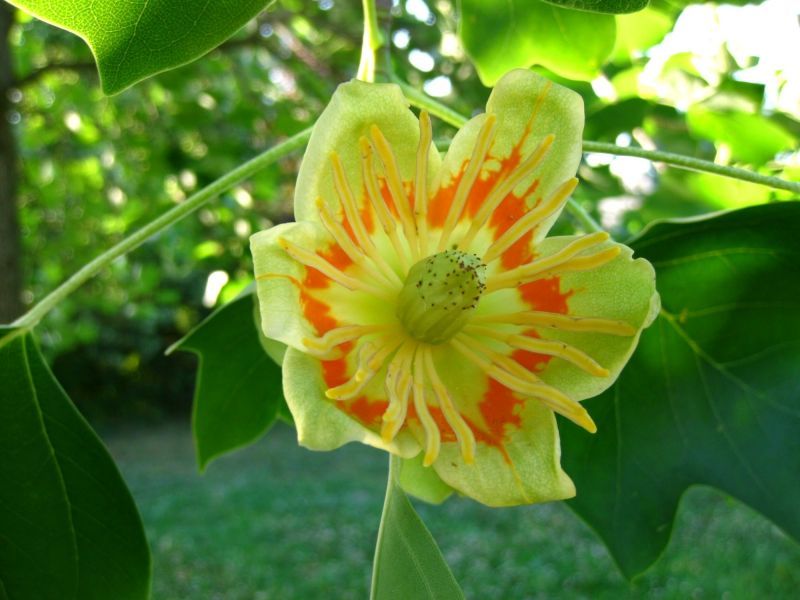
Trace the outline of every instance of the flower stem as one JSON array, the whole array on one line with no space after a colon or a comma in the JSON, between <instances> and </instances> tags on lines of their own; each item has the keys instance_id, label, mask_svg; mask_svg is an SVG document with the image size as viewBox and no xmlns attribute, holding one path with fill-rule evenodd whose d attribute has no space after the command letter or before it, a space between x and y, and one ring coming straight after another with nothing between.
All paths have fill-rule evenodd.
<instances>
[{"instance_id":1,"label":"flower stem","mask_svg":"<svg viewBox=\"0 0 800 600\"><path fill-rule=\"evenodd\" d=\"M375 0L362 0L364 20L364 28L361 53L359 65L357 73L357 79L368 82L375 82L376 52L382 47L383 42L378 23Z\"/></svg>"},{"instance_id":2,"label":"flower stem","mask_svg":"<svg viewBox=\"0 0 800 600\"><path fill-rule=\"evenodd\" d=\"M794 182L771 176L763 175L749 170L717 164L713 162L667 152L650 150L633 147L623 147L612 144L594 141L583 140L583 151L643 158L655 162L660 162L680 168L711 173L730 178L737 179L800 194L800 182ZM461 127L469 119L405 83L395 79L412 105L426 110L451 125Z\"/></svg>"},{"instance_id":3,"label":"flower stem","mask_svg":"<svg viewBox=\"0 0 800 600\"><path fill-rule=\"evenodd\" d=\"M32 328L48 313L64 299L113 261L135 249L151 237L163 231L216 197L267 166L274 163L288 154L306 145L311 133L309 128L280 143L219 178L181 203L147 224L95 258L80 269L13 323L13 327Z\"/></svg>"},{"instance_id":4,"label":"flower stem","mask_svg":"<svg viewBox=\"0 0 800 600\"><path fill-rule=\"evenodd\" d=\"M389 465L386 492L379 527L376 545L376 550L374 555L370 595L370 600L375 600L378 583L377 576L382 546L382 540L384 533L384 528L392 495L394 490L394 486L398 484L400 461L401 459L393 454L389 453Z\"/></svg>"}]
</instances>

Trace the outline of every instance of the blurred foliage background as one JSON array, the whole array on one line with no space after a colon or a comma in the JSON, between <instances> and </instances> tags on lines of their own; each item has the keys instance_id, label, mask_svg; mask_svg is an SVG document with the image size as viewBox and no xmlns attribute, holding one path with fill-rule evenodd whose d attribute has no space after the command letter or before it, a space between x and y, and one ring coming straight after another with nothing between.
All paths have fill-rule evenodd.
<instances>
[{"instance_id":1,"label":"blurred foliage background","mask_svg":"<svg viewBox=\"0 0 800 600\"><path fill-rule=\"evenodd\" d=\"M1 159L15 174L18 186L6 185L3 231L17 231L21 246L10 233L0 241L5 260L0 288L7 301L0 322L9 320L101 251L243 161L312 123L338 83L354 76L360 48L361 6L356 0L280 0L217 50L190 65L153 77L114 97L101 95L90 52L77 37L2 6L7 61L2 78L3 126L17 150L6 144ZM654 0L646 11L618 17L616 43L601 72L590 81L569 81L547 74L583 94L587 110L586 139L672 151L800 180L800 76L797 2L772 0L756 5L691 4L685 0ZM216 306L229 300L252 281L248 237L253 232L289 218L297 158L261 174L118 262L59 306L40 327L41 342L57 376L81 410L95 421L152 420L189 412L195 360L184 353L165 358L164 351ZM783 199L788 195L763 187L704 174L665 168L639 159L588 154L579 174L582 182L576 197L621 240L634 234L653 219L696 214ZM397 75L467 115L481 109L488 95L459 39L457 3L441 0L406 0L391 8L391 61ZM440 124L435 131L443 146L453 130Z\"/></svg>"}]
</instances>

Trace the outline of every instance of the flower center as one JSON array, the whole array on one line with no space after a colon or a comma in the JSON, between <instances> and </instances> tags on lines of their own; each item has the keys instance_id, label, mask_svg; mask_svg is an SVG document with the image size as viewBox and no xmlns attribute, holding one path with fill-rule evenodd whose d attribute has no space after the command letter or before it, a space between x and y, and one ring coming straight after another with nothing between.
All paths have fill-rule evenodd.
<instances>
[{"instance_id":1,"label":"flower center","mask_svg":"<svg viewBox=\"0 0 800 600\"><path fill-rule=\"evenodd\" d=\"M416 263L411 267L399 296L397 315L407 334L418 341L434 344L446 342L462 329L478 302L485 287L486 267L477 256L457 250L448 250L433 255Z\"/></svg>"}]
</instances>

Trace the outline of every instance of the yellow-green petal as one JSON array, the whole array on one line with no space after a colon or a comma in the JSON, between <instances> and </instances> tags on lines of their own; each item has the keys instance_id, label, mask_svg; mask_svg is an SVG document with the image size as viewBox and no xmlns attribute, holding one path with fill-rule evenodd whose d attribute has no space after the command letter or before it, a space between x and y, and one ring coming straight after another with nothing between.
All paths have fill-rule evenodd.
<instances>
[{"instance_id":1,"label":"yellow-green petal","mask_svg":"<svg viewBox=\"0 0 800 600\"><path fill-rule=\"evenodd\" d=\"M299 171L295 196L295 218L299 221L319 221L317 201L322 200L339 209L330 155L335 152L340 158L346 178L360 205L364 207L360 138L371 139L371 126L377 126L391 146L403 181L410 182L415 174L417 149L419 141L419 124L400 88L393 84L372 84L355 80L339 86L328 105L317 120ZM438 152L431 145L428 172L431 185L441 162Z\"/></svg>"},{"instance_id":2,"label":"yellow-green petal","mask_svg":"<svg viewBox=\"0 0 800 600\"><path fill-rule=\"evenodd\" d=\"M557 388L571 398L579 401L596 396L612 385L636 348L642 330L651 324L660 309L660 299L655 287L655 272L651 264L644 259L634 259L632 250L626 246L608 241L593 248L592 253L617 246L621 253L613 260L597 268L585 271L565 272L559 276L561 292L567 295L568 315L604 319L626 323L632 327L634 335L615 335L593 332L574 332L542 327L536 329L543 338L561 341L582 351L610 372L607 377L598 377L591 375L566 360L554 358L537 374L544 382ZM564 236L546 239L538 245L539 256L546 258L580 236Z\"/></svg>"},{"instance_id":3,"label":"yellow-green petal","mask_svg":"<svg viewBox=\"0 0 800 600\"><path fill-rule=\"evenodd\" d=\"M295 422L299 444L313 450L326 451L335 449L347 443L356 441L385 450L404 458L410 458L419 453L420 448L417 442L405 432L401 432L392 442L385 443L377 432L363 425L335 406L335 401L329 399L324 395L327 387L322 374L322 367L320 361L291 347L286 352L283 363L283 379L284 395Z\"/></svg>"},{"instance_id":4,"label":"yellow-green petal","mask_svg":"<svg viewBox=\"0 0 800 600\"><path fill-rule=\"evenodd\" d=\"M440 478L459 492L489 506L511 506L567 499L575 496L575 488L571 480L561 468L559 436L554 414L532 398L524 402L520 415L522 428L509 427L502 446L490 446L480 442L474 464L465 464L461 457L458 445L453 443L443 443L440 456L433 466Z\"/></svg>"},{"instance_id":5,"label":"yellow-green petal","mask_svg":"<svg viewBox=\"0 0 800 600\"><path fill-rule=\"evenodd\" d=\"M470 162L481 158L481 154L475 152L484 136L491 135L491 145L467 201L465 216L474 217L494 187L499 191L503 179L513 176L543 143L548 148L542 161L513 187L508 194L500 194L503 201L488 224L492 229L502 231L519 218L526 208L553 194L560 185L575 175L581 158L584 115L582 98L576 93L529 70L514 70L505 75L494 88L487 103L486 112L470 120L455 136L444 159L436 193L431 202L430 221L441 226L450 212L461 185ZM534 239L542 239L558 215L560 209L536 228ZM490 119L495 122L490 128L486 121Z\"/></svg>"}]
</instances>

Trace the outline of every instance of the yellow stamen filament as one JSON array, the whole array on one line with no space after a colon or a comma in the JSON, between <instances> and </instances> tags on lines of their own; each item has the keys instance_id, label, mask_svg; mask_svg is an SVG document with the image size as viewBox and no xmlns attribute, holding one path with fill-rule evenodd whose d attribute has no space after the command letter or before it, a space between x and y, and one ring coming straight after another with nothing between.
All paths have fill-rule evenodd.
<instances>
[{"instance_id":1,"label":"yellow stamen filament","mask_svg":"<svg viewBox=\"0 0 800 600\"><path fill-rule=\"evenodd\" d=\"M469 229L459 244L460 249L468 248L475 236L482 228L489 218L505 199L523 181L532 175L544 160L550 149L555 138L553 134L548 134L542 141L532 154L513 170L511 174L505 177L495 184L473 219Z\"/></svg>"},{"instance_id":2,"label":"yellow stamen filament","mask_svg":"<svg viewBox=\"0 0 800 600\"><path fill-rule=\"evenodd\" d=\"M419 118L420 130L420 139L418 148L416 165L414 215L419 237L418 241L420 256L427 256L427 221L428 199L428 167L430 147L432 142L432 127L430 117L427 111L421 111Z\"/></svg>"},{"instance_id":3,"label":"yellow stamen filament","mask_svg":"<svg viewBox=\"0 0 800 600\"><path fill-rule=\"evenodd\" d=\"M478 134L472 153L466 168L460 180L449 211L445 221L436 252L442 252L447 246L450 236L461 217L470 192L484 165L485 160L495 136L496 128L496 114L487 114Z\"/></svg>"},{"instance_id":4,"label":"yellow stamen filament","mask_svg":"<svg viewBox=\"0 0 800 600\"><path fill-rule=\"evenodd\" d=\"M514 359L490 348L469 335L464 335L459 338L460 342L468 347L477 354L481 354L486 356L494 363L511 374L523 380L535 383L539 382L538 377L529 371Z\"/></svg>"},{"instance_id":5,"label":"yellow stamen filament","mask_svg":"<svg viewBox=\"0 0 800 600\"><path fill-rule=\"evenodd\" d=\"M337 358L341 354L337 347L342 344L359 338L366 335L387 330L391 327L388 325L381 324L379 325L349 325L338 327L327 332L322 336L318 338L303 338L302 342L309 353L320 358L327 359Z\"/></svg>"},{"instance_id":6,"label":"yellow stamen filament","mask_svg":"<svg viewBox=\"0 0 800 600\"><path fill-rule=\"evenodd\" d=\"M494 276L488 279L486 293L508 287L516 287L524 282L532 280L561 267L574 257L582 252L607 240L610 236L605 232L599 232L578 238L554 254L543 258L537 259L529 263Z\"/></svg>"},{"instance_id":7,"label":"yellow stamen filament","mask_svg":"<svg viewBox=\"0 0 800 600\"><path fill-rule=\"evenodd\" d=\"M320 200L317 205L322 223L337 243L353 262L357 264L370 275L384 281L393 288L403 284L399 277L377 251L373 244L358 247L352 240L340 222L332 216L325 202Z\"/></svg>"},{"instance_id":8,"label":"yellow stamen filament","mask_svg":"<svg viewBox=\"0 0 800 600\"><path fill-rule=\"evenodd\" d=\"M609 371L601 366L587 354L576 348L561 341L541 339L522 335L499 332L494 329L477 325L467 325L464 330L470 333L498 340L514 348L564 359L592 375L602 377L609 376Z\"/></svg>"},{"instance_id":9,"label":"yellow stamen filament","mask_svg":"<svg viewBox=\"0 0 800 600\"><path fill-rule=\"evenodd\" d=\"M390 144L381 131L376 125L372 125L370 130L374 147L383 165L387 183L395 206L399 215L402 226L411 251L412 258L416 261L419 257L416 226L404 188L396 158Z\"/></svg>"},{"instance_id":10,"label":"yellow stamen filament","mask_svg":"<svg viewBox=\"0 0 800 600\"><path fill-rule=\"evenodd\" d=\"M389 363L385 383L385 387L389 401L388 406L382 417L383 423L381 435L384 442L388 443L393 440L405 422L408 408L408 402L412 386L411 368L415 349L418 344L408 339Z\"/></svg>"},{"instance_id":11,"label":"yellow stamen filament","mask_svg":"<svg viewBox=\"0 0 800 600\"><path fill-rule=\"evenodd\" d=\"M314 268L333 281L352 291L363 291L387 300L392 300L394 295L391 291L377 287L346 274L315 253L300 247L284 238L277 240L279 246L285 250L288 255L298 262L308 267Z\"/></svg>"},{"instance_id":12,"label":"yellow stamen filament","mask_svg":"<svg viewBox=\"0 0 800 600\"><path fill-rule=\"evenodd\" d=\"M413 373L413 385L412 394L414 406L418 417L423 427L426 439L425 450L423 461L423 466L429 466L435 461L439 454L441 442L440 431L428 408L425 386L423 358L422 353L418 347L414 358Z\"/></svg>"},{"instance_id":13,"label":"yellow stamen filament","mask_svg":"<svg viewBox=\"0 0 800 600\"><path fill-rule=\"evenodd\" d=\"M395 275L377 250L372 239L366 230L354 195L346 177L343 165L338 154L334 152L331 157L333 167L334 183L335 188L346 217L352 228L356 242L361 249L368 254L376 264L384 268Z\"/></svg>"},{"instance_id":14,"label":"yellow stamen filament","mask_svg":"<svg viewBox=\"0 0 800 600\"><path fill-rule=\"evenodd\" d=\"M556 269L557 272L573 272L591 270L595 269L609 262L618 256L621 252L620 246L613 246L605 249L594 254L574 258Z\"/></svg>"},{"instance_id":15,"label":"yellow stamen filament","mask_svg":"<svg viewBox=\"0 0 800 600\"><path fill-rule=\"evenodd\" d=\"M475 459L476 444L474 433L454 405L446 386L442 382L434 364L432 351L430 347L424 347L419 350L423 353L426 373L436 396L444 416L447 422L453 430L459 443L464 460L466 464L473 464Z\"/></svg>"},{"instance_id":16,"label":"yellow stamen filament","mask_svg":"<svg viewBox=\"0 0 800 600\"><path fill-rule=\"evenodd\" d=\"M397 233L395 220L381 193L380 188L373 161L373 149L367 138L363 137L359 141L361 151L362 173L368 196L383 229L390 241L404 269L407 270L411 263Z\"/></svg>"},{"instance_id":17,"label":"yellow stamen filament","mask_svg":"<svg viewBox=\"0 0 800 600\"><path fill-rule=\"evenodd\" d=\"M563 184L544 202L530 210L520 219L505 231L489 248L485 254L483 260L487 264L499 257L524 235L536 227L549 217L561 209L564 202L574 190L578 183L577 178L572 178Z\"/></svg>"},{"instance_id":18,"label":"yellow stamen filament","mask_svg":"<svg viewBox=\"0 0 800 600\"><path fill-rule=\"evenodd\" d=\"M466 337L462 334L452 339L450 343L453 347L472 363L479 367L489 376L511 390L525 396L532 396L554 411L562 415L592 433L596 432L596 426L583 406L556 389L545 384L527 381L515 376L500 368L490 361L473 352L461 341Z\"/></svg>"},{"instance_id":19,"label":"yellow stamen filament","mask_svg":"<svg viewBox=\"0 0 800 600\"><path fill-rule=\"evenodd\" d=\"M487 315L479 315L472 318L472 323L496 323L547 327L567 331L601 333L620 336L634 336L637 330L626 322L601 318L573 316L539 311L521 311L514 313L507 313Z\"/></svg>"},{"instance_id":20,"label":"yellow stamen filament","mask_svg":"<svg viewBox=\"0 0 800 600\"><path fill-rule=\"evenodd\" d=\"M400 336L393 334L385 336L374 343L363 342L358 352L358 360L355 374L347 382L326 391L326 396L331 399L338 400L345 400L354 398L363 390L382 367L389 355L395 351L402 341Z\"/></svg>"}]
</instances>

